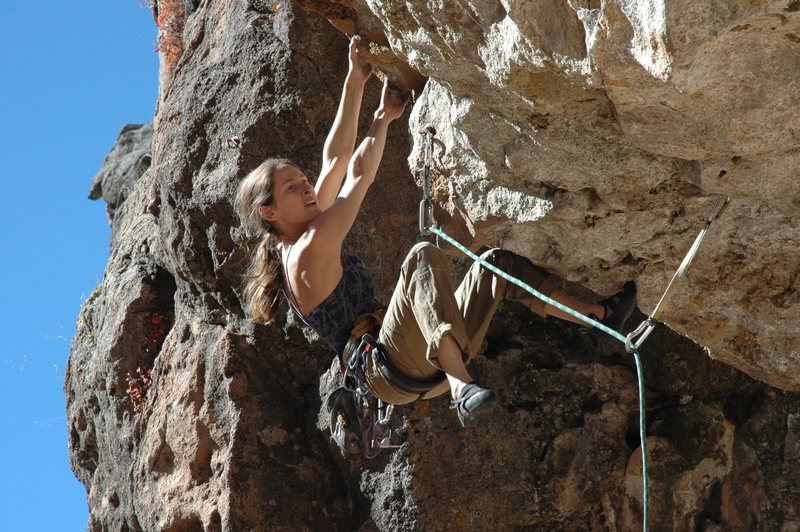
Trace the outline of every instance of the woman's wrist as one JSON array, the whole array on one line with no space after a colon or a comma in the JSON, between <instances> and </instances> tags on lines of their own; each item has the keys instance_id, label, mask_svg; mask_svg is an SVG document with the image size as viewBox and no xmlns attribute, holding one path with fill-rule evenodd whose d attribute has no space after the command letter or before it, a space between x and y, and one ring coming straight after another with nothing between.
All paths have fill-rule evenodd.
<instances>
[{"instance_id":1,"label":"woman's wrist","mask_svg":"<svg viewBox=\"0 0 800 532\"><path fill-rule=\"evenodd\" d=\"M373 116L373 122L384 121L388 123L392 122L396 118L389 115L384 108L380 107L375 112Z\"/></svg>"},{"instance_id":2,"label":"woman's wrist","mask_svg":"<svg viewBox=\"0 0 800 532\"><path fill-rule=\"evenodd\" d=\"M345 81L345 88L351 90L359 90L363 91L369 76L362 76L356 73L352 70L348 70L348 72Z\"/></svg>"}]
</instances>

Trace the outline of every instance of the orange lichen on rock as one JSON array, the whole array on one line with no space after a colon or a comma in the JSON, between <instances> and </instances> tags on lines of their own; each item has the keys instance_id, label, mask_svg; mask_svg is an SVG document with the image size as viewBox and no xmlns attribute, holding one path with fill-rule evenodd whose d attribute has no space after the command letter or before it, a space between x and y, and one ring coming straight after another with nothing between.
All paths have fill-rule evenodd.
<instances>
[{"instance_id":1,"label":"orange lichen on rock","mask_svg":"<svg viewBox=\"0 0 800 532\"><path fill-rule=\"evenodd\" d=\"M156 51L161 53L164 59L165 69L169 72L183 53L183 35L185 20L185 12L181 0L161 0L156 3L156 21L159 31Z\"/></svg>"}]
</instances>

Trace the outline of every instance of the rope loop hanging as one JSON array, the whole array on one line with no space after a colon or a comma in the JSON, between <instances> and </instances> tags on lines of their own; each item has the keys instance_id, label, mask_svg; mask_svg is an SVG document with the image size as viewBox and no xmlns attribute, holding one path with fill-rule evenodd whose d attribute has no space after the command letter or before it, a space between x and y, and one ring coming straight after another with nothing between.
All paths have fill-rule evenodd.
<instances>
[{"instance_id":1,"label":"rope loop hanging","mask_svg":"<svg viewBox=\"0 0 800 532\"><path fill-rule=\"evenodd\" d=\"M546 296L523 281L512 276L475 254L450 236L439 229L434 227L426 227L427 230L444 239L470 258L498 276L522 288L543 301L573 316L587 324L596 327L626 345L626 337L611 329L594 319L589 317ZM643 469L643 531L648 531L649 489L646 440L645 393L643 370L638 350L635 346L631 352L636 366L639 400L639 422L641 449Z\"/></svg>"}]
</instances>

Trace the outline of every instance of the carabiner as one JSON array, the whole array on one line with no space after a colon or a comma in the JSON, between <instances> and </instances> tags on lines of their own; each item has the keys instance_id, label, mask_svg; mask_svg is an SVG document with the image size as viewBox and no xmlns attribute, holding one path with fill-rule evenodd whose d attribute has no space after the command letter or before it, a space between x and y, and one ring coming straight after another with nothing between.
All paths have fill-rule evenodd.
<instances>
[{"instance_id":1,"label":"carabiner","mask_svg":"<svg viewBox=\"0 0 800 532\"><path fill-rule=\"evenodd\" d=\"M430 198L423 198L419 205L419 229L421 234L425 235L430 234L429 227L438 227L434 217L433 204ZM426 220L431 220L429 225Z\"/></svg>"},{"instance_id":2,"label":"carabiner","mask_svg":"<svg viewBox=\"0 0 800 532\"><path fill-rule=\"evenodd\" d=\"M627 335L625 345L627 352L632 353L639 348L639 347L646 339L654 329L656 324L652 317L649 317L641 323L636 329ZM636 337L640 335L641 336L636 341Z\"/></svg>"}]
</instances>

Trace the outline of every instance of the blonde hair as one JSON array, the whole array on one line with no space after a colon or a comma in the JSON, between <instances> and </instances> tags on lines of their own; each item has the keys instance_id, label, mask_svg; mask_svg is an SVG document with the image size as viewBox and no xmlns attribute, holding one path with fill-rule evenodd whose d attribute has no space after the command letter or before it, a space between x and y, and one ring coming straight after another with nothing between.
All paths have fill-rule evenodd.
<instances>
[{"instance_id":1,"label":"blonde hair","mask_svg":"<svg viewBox=\"0 0 800 532\"><path fill-rule=\"evenodd\" d=\"M275 171L282 165L297 166L287 159L276 158L266 160L243 179L236 192L235 205L248 236L261 239L252 255L245 277L244 294L246 312L252 321L262 323L273 323L280 299L280 291L284 278L280 253L278 246L280 240L276 229L260 215L259 207L273 204L273 180Z\"/></svg>"}]
</instances>

